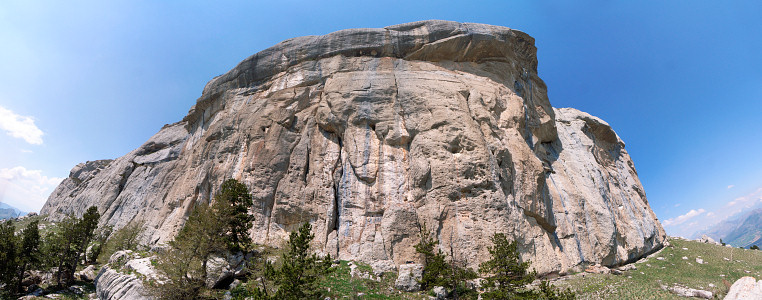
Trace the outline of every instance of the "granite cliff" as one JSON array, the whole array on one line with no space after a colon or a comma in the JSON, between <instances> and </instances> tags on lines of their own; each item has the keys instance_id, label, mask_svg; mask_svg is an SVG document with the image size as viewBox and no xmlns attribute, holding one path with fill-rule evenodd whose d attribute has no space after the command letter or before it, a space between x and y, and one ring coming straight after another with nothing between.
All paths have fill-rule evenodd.
<instances>
[{"instance_id":1,"label":"granite cliff","mask_svg":"<svg viewBox=\"0 0 762 300\"><path fill-rule=\"evenodd\" d=\"M435 231L441 247L474 267L486 257L491 234L502 231L519 242L520 251L540 273L563 272L591 264L620 265L661 248L667 236L651 209L624 143L605 121L571 108L553 109L548 99L544 82L538 77L535 39L522 32L499 26L441 21L424 21L374 29L350 29L323 35L289 39L249 57L227 73L211 80L184 120L166 126L137 149L120 158L80 163L50 196L41 212L56 220L69 212L80 216L89 205L98 205L102 223L120 227L137 218L146 222L142 240L152 245L172 239L195 204L210 201L224 179L235 178L246 184L255 198L253 236L256 243L278 245L302 222L313 223L316 248L342 259L392 266L419 259L414 250L421 224Z\"/></svg>"}]
</instances>

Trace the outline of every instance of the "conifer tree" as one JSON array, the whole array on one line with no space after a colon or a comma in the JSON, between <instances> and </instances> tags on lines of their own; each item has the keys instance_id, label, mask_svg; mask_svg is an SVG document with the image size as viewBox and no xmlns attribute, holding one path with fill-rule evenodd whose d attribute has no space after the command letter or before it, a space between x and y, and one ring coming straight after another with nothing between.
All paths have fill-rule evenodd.
<instances>
[{"instance_id":1,"label":"conifer tree","mask_svg":"<svg viewBox=\"0 0 762 300\"><path fill-rule=\"evenodd\" d=\"M493 244L488 250L491 256L491 259L482 263L479 268L481 273L487 275L483 287L489 290L482 295L484 299L505 299L518 298L531 299L533 292L524 287L533 281L536 275L534 271L527 271L530 265L530 261L520 262L517 244L515 241L509 243L506 237L503 233L497 233L492 236L491 240Z\"/></svg>"},{"instance_id":2,"label":"conifer tree","mask_svg":"<svg viewBox=\"0 0 762 300\"><path fill-rule=\"evenodd\" d=\"M11 289L9 287L14 286L13 281L15 277L17 268L17 238L15 235L15 227L12 220L8 220L0 223L0 283L5 285L4 291L9 293Z\"/></svg>"},{"instance_id":3,"label":"conifer tree","mask_svg":"<svg viewBox=\"0 0 762 300\"><path fill-rule=\"evenodd\" d=\"M298 230L291 232L286 251L281 257L280 266L276 268L271 262L266 263L264 277L272 281L277 290L272 290L268 287L263 285L262 289L256 288L253 295L254 299L285 299L289 300L304 299L322 299L325 291L319 287L319 280L333 271L331 258L329 254L322 258L310 251L310 244L314 237L311 231L312 227L309 223L305 223Z\"/></svg>"},{"instance_id":4,"label":"conifer tree","mask_svg":"<svg viewBox=\"0 0 762 300\"><path fill-rule=\"evenodd\" d=\"M207 274L207 264L212 255L222 253L225 249L225 234L224 227L225 221L221 215L217 213L207 204L200 204L193 209L185 224L173 241L169 242L170 250L160 254L157 269L167 276L168 281L155 289L155 294L161 299L195 299L200 295L205 285Z\"/></svg>"},{"instance_id":5,"label":"conifer tree","mask_svg":"<svg viewBox=\"0 0 762 300\"><path fill-rule=\"evenodd\" d=\"M420 237L420 242L414 246L416 252L422 254L424 258L422 278L419 282L423 290L428 290L436 286L447 286L447 274L450 268L450 266L446 263L444 254L440 249L434 250L437 248L438 242L432 238L430 236L425 224L421 226L419 231Z\"/></svg>"},{"instance_id":6,"label":"conifer tree","mask_svg":"<svg viewBox=\"0 0 762 300\"><path fill-rule=\"evenodd\" d=\"M232 252L246 251L251 241L249 234L254 217L247 212L253 205L252 197L245 185L234 179L227 179L221 186L220 190L215 197L215 208L221 214L225 216L225 230L226 228L225 238L228 249Z\"/></svg>"},{"instance_id":7,"label":"conifer tree","mask_svg":"<svg viewBox=\"0 0 762 300\"><path fill-rule=\"evenodd\" d=\"M40 266L41 255L40 248L40 238L38 225L40 221L36 220L29 223L25 229L23 229L21 236L21 247L18 255L19 261L19 266L16 278L16 290L21 292L21 283L24 277L24 273L29 269L34 269Z\"/></svg>"},{"instance_id":8,"label":"conifer tree","mask_svg":"<svg viewBox=\"0 0 762 300\"><path fill-rule=\"evenodd\" d=\"M517 244L515 241L508 243L506 236L502 233L495 233L491 239L493 244L488 250L492 258L480 265L480 271L485 277L486 281L483 287L488 290L482 294L482 299L535 299L558 300L570 300L575 299L576 295L569 289L563 290L558 290L546 281L540 283L539 289L535 290L527 288L527 285L533 282L537 273L534 271L528 271L531 261L520 262Z\"/></svg>"}]
</instances>

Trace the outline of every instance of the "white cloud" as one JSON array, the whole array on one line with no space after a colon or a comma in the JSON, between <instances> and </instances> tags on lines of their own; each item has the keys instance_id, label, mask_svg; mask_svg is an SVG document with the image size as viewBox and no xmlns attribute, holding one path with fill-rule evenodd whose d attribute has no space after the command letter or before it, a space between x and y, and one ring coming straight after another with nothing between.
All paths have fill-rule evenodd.
<instances>
[{"instance_id":1,"label":"white cloud","mask_svg":"<svg viewBox=\"0 0 762 300\"><path fill-rule=\"evenodd\" d=\"M680 206L682 204L678 203L676 204L674 204L674 206L675 208Z\"/></svg>"},{"instance_id":2,"label":"white cloud","mask_svg":"<svg viewBox=\"0 0 762 300\"><path fill-rule=\"evenodd\" d=\"M665 227L669 226L673 226L681 224L705 212L705 211L702 207L701 209L695 210L691 210L685 214L677 217L666 220L662 223Z\"/></svg>"},{"instance_id":3,"label":"white cloud","mask_svg":"<svg viewBox=\"0 0 762 300\"><path fill-rule=\"evenodd\" d=\"M42 137L43 133L34 123L34 118L27 116L23 116L16 114L12 111L0 106L0 129L4 130L8 135L17 138L23 138L27 143L39 145L43 143Z\"/></svg>"},{"instance_id":4,"label":"white cloud","mask_svg":"<svg viewBox=\"0 0 762 300\"><path fill-rule=\"evenodd\" d=\"M729 185L728 184L727 189L731 189L735 186L733 185Z\"/></svg>"},{"instance_id":5,"label":"white cloud","mask_svg":"<svg viewBox=\"0 0 762 300\"><path fill-rule=\"evenodd\" d=\"M41 170L28 170L22 166L18 166L13 168L6 168L0 169L0 202L5 202L22 210L29 211L38 211L44 204L50 193L64 178L50 177L43 175Z\"/></svg>"}]
</instances>

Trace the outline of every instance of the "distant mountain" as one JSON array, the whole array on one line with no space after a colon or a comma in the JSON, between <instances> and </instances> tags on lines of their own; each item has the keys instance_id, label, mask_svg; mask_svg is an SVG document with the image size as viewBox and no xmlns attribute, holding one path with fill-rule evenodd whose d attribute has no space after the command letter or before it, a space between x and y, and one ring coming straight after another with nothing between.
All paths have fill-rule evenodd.
<instances>
[{"instance_id":1,"label":"distant mountain","mask_svg":"<svg viewBox=\"0 0 762 300\"><path fill-rule=\"evenodd\" d=\"M20 210L5 203L0 203L0 220L14 218L25 215L27 213Z\"/></svg>"},{"instance_id":2,"label":"distant mountain","mask_svg":"<svg viewBox=\"0 0 762 300\"><path fill-rule=\"evenodd\" d=\"M736 247L749 247L752 245L762 245L762 208L738 214L731 217L713 226L706 230L700 231L694 234L694 238L705 234L719 242L720 238L723 242Z\"/></svg>"}]
</instances>

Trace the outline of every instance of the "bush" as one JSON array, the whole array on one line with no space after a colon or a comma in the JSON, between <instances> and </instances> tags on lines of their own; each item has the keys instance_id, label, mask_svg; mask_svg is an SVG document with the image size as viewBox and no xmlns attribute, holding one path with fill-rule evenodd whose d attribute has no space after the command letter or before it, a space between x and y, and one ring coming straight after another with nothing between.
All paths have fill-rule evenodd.
<instances>
[{"instance_id":1,"label":"bush","mask_svg":"<svg viewBox=\"0 0 762 300\"><path fill-rule=\"evenodd\" d=\"M121 228L111 233L107 240L99 247L98 251L93 252L101 252L97 254L97 261L103 264L107 263L109 259L115 252L125 250L131 250L135 251L139 250L139 242L138 238L142 232L144 224L145 222L133 220ZM101 233L105 234L107 230Z\"/></svg>"}]
</instances>

